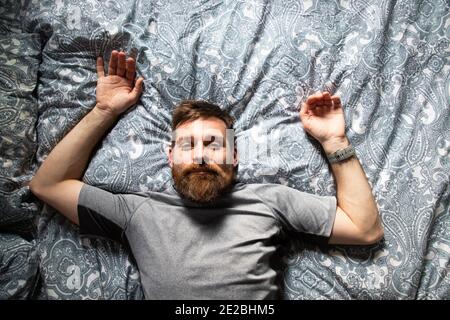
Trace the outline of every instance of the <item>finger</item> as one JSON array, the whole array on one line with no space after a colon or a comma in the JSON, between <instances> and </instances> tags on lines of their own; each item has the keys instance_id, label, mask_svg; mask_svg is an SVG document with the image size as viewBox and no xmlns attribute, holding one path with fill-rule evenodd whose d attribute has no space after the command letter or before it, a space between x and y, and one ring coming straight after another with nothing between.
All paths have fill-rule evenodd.
<instances>
[{"instance_id":1,"label":"finger","mask_svg":"<svg viewBox=\"0 0 450 320\"><path fill-rule=\"evenodd\" d=\"M132 58L128 58L126 61L126 79L132 82L133 81L135 77L136 65L135 60Z\"/></svg>"},{"instance_id":2,"label":"finger","mask_svg":"<svg viewBox=\"0 0 450 320\"><path fill-rule=\"evenodd\" d=\"M117 74L118 52L115 50L114 49L111 53L108 69L108 75L115 75Z\"/></svg>"},{"instance_id":3,"label":"finger","mask_svg":"<svg viewBox=\"0 0 450 320\"><path fill-rule=\"evenodd\" d=\"M333 103L333 107L335 108L339 108L343 105L341 105L341 101L339 96L332 96L331 99Z\"/></svg>"},{"instance_id":4,"label":"finger","mask_svg":"<svg viewBox=\"0 0 450 320\"><path fill-rule=\"evenodd\" d=\"M139 78L138 78L133 89L130 93L132 100L133 98L133 100L135 104L138 100L143 91L143 83L144 79L145 78L141 77Z\"/></svg>"},{"instance_id":5,"label":"finger","mask_svg":"<svg viewBox=\"0 0 450 320\"><path fill-rule=\"evenodd\" d=\"M307 115L308 113L308 105L304 102L301 104L300 115L301 118Z\"/></svg>"},{"instance_id":6,"label":"finger","mask_svg":"<svg viewBox=\"0 0 450 320\"><path fill-rule=\"evenodd\" d=\"M333 101L332 103L331 97L329 92L324 92L323 95L323 105L326 107L332 107Z\"/></svg>"},{"instance_id":7,"label":"finger","mask_svg":"<svg viewBox=\"0 0 450 320\"><path fill-rule=\"evenodd\" d=\"M308 97L306 101L307 104L313 107L315 107L315 105L322 105L323 95L321 92L317 92L317 93Z\"/></svg>"},{"instance_id":8,"label":"finger","mask_svg":"<svg viewBox=\"0 0 450 320\"><path fill-rule=\"evenodd\" d=\"M123 77L124 77L126 73L126 53L124 52L119 52L118 54L118 58L117 75Z\"/></svg>"},{"instance_id":9,"label":"finger","mask_svg":"<svg viewBox=\"0 0 450 320\"><path fill-rule=\"evenodd\" d=\"M97 74L98 78L104 77L104 65L103 58L101 57L97 57L96 66Z\"/></svg>"}]
</instances>

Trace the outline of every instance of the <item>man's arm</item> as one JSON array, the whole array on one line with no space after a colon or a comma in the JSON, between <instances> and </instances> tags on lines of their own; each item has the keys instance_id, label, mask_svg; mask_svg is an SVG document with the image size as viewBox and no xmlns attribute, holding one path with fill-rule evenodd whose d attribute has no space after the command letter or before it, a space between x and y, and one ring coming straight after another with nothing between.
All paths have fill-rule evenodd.
<instances>
[{"instance_id":1,"label":"man's arm","mask_svg":"<svg viewBox=\"0 0 450 320\"><path fill-rule=\"evenodd\" d=\"M29 184L31 191L39 198L63 214L73 222L79 224L77 209L78 197L83 184L81 180L90 158L91 153L106 133L115 123L119 115L137 102L142 92L143 79L139 78L134 84L136 67L134 59L130 58L126 59L126 54L122 52L112 51L109 65L109 75L105 76L102 57L97 59L97 69L98 79L96 92L97 104L54 148L43 163Z\"/></svg>"},{"instance_id":2,"label":"man's arm","mask_svg":"<svg viewBox=\"0 0 450 320\"><path fill-rule=\"evenodd\" d=\"M334 244L370 244L378 242L384 235L383 227L372 191L362 167L357 157L353 157L331 165L331 169L335 179L337 192L337 206L336 216L329 243ZM326 92L310 96L302 105L300 115L305 131L319 141L327 155L344 148L350 144L345 134L344 114L339 97L333 96Z\"/></svg>"}]
</instances>

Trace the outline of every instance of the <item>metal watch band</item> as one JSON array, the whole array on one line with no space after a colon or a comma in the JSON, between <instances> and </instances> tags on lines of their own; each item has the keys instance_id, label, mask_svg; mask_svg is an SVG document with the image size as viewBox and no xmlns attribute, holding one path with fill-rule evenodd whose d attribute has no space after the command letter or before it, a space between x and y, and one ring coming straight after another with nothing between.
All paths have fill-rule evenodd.
<instances>
[{"instance_id":1,"label":"metal watch band","mask_svg":"<svg viewBox=\"0 0 450 320\"><path fill-rule=\"evenodd\" d=\"M335 152L327 156L329 163L336 163L344 160L356 155L355 152L354 147L351 145L350 145L346 147L346 148L338 150Z\"/></svg>"}]
</instances>

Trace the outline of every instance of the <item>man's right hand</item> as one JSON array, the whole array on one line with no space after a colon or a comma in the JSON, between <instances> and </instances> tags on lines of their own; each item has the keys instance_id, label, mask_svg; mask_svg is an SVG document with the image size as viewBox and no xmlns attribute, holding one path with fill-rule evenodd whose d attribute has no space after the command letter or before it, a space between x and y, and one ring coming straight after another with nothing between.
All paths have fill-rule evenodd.
<instances>
[{"instance_id":1,"label":"man's right hand","mask_svg":"<svg viewBox=\"0 0 450 320\"><path fill-rule=\"evenodd\" d=\"M110 113L115 117L118 116L136 103L143 91L143 80L142 76L135 81L136 71L136 63L134 59L130 57L126 58L126 53L113 50L110 59L108 69L108 75L105 76L104 64L102 56L97 58L97 71L98 79L96 91L97 108L103 111Z\"/></svg>"},{"instance_id":2,"label":"man's right hand","mask_svg":"<svg viewBox=\"0 0 450 320\"><path fill-rule=\"evenodd\" d=\"M113 51L109 64L109 73L106 77L102 58L97 58L97 71L98 75L97 92L97 104L91 112L87 113L75 127L54 147L29 184L30 189L37 197L51 206L75 223L79 223L77 207L78 199L83 184L81 180L90 158L92 151L105 134L115 123L117 117L137 102L142 92L143 78L139 78L135 83L135 74L136 68L134 59L130 58L126 59L126 53Z\"/></svg>"}]
</instances>

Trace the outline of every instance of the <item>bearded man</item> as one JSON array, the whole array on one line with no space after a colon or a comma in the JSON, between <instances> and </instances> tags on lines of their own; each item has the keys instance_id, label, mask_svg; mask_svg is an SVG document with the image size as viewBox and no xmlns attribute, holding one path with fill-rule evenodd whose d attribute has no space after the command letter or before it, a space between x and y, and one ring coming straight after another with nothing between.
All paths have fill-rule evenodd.
<instances>
[{"instance_id":1,"label":"bearded man","mask_svg":"<svg viewBox=\"0 0 450 320\"><path fill-rule=\"evenodd\" d=\"M166 192L148 192L144 194L115 194L80 181L87 166L94 147L115 123L120 115L138 101L143 89L143 78L135 79L136 62L123 52L112 51L108 73L106 77L102 58L97 59L98 80L96 93L97 105L55 146L30 183L30 189L39 198L80 226L80 234L103 236L128 243L139 269L146 299L272 299L278 296L277 274L273 262L282 237L288 232L301 232L325 237L330 244L344 244L363 245L375 243L383 237L383 227L371 189L363 170L345 133L344 117L340 99L325 92L309 96L301 106L300 117L305 131L319 141L327 156L337 187L337 197L314 195L276 184L245 184L234 181L238 160L233 135L233 118L219 107L204 101L184 101L174 109L172 122L173 140L168 156L174 181L173 189Z\"/></svg>"}]
</instances>

